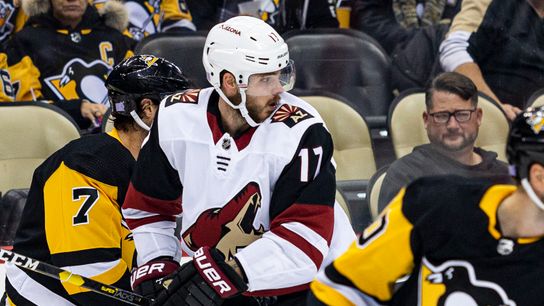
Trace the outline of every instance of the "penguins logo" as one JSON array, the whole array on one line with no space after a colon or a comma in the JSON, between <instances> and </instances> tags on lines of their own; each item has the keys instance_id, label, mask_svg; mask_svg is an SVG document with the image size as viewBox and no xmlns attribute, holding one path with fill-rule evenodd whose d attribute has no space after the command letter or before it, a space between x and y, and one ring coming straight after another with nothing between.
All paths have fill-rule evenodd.
<instances>
[{"instance_id":1,"label":"penguins logo","mask_svg":"<svg viewBox=\"0 0 544 306\"><path fill-rule=\"evenodd\" d=\"M543 129L544 125L544 114L540 111L538 111L533 114L529 116L526 116L526 123L531 126L531 128L535 134L539 134L542 129Z\"/></svg>"},{"instance_id":2,"label":"penguins logo","mask_svg":"<svg viewBox=\"0 0 544 306\"><path fill-rule=\"evenodd\" d=\"M256 215L261 206L261 193L258 184L254 182L251 182L222 207L209 209L200 214L195 223L183 233L182 237L189 248L194 251L203 246L215 247L224 254L227 260L232 259L237 252L261 237L264 232L264 228L261 224L257 230L253 226Z\"/></svg>"},{"instance_id":3,"label":"penguins logo","mask_svg":"<svg viewBox=\"0 0 544 306\"><path fill-rule=\"evenodd\" d=\"M278 15L280 11L280 5L279 0L270 0L268 1L263 1L261 2L261 6L258 11L259 15L260 15L261 19L268 23L268 24L275 25L279 23L278 16Z\"/></svg>"},{"instance_id":4,"label":"penguins logo","mask_svg":"<svg viewBox=\"0 0 544 306\"><path fill-rule=\"evenodd\" d=\"M70 100L71 99L80 99L84 98L94 102L107 104L107 90L104 85L105 80L111 68L101 60L95 60L88 64L82 59L76 58L71 60L65 65L61 74L45 78L45 82L48 86L56 95L60 99Z\"/></svg>"},{"instance_id":5,"label":"penguins logo","mask_svg":"<svg viewBox=\"0 0 544 306\"><path fill-rule=\"evenodd\" d=\"M9 21L11 17L15 10L15 8L10 4L3 1L1 1L0 4L0 40L4 40L13 30L14 26Z\"/></svg>"},{"instance_id":6,"label":"penguins logo","mask_svg":"<svg viewBox=\"0 0 544 306\"><path fill-rule=\"evenodd\" d=\"M431 273L425 277L426 287L437 285L445 286L445 291L439 296L438 300L428 304L440 306L451 306L460 305L469 306L486 305L509 306L516 306L515 302L509 299L504 289L497 284L489 281L477 280L474 268L471 264L465 261L448 261L437 267L433 266L425 257L422 262L425 267L430 269ZM422 306L428 303L421 303ZM427 294L429 297L433 294Z\"/></svg>"}]
</instances>

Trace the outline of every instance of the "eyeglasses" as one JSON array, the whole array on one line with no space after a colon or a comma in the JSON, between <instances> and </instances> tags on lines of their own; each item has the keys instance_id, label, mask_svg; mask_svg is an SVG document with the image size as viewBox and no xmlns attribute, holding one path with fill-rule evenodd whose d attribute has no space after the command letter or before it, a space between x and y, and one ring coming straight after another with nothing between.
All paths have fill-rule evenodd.
<instances>
[{"instance_id":1,"label":"eyeglasses","mask_svg":"<svg viewBox=\"0 0 544 306\"><path fill-rule=\"evenodd\" d=\"M433 119L434 123L441 124L447 123L452 115L455 118L457 122L462 123L469 121L473 112L477 110L475 109L471 109L473 110L459 110L452 112L445 111L441 112L429 113L429 114Z\"/></svg>"}]
</instances>

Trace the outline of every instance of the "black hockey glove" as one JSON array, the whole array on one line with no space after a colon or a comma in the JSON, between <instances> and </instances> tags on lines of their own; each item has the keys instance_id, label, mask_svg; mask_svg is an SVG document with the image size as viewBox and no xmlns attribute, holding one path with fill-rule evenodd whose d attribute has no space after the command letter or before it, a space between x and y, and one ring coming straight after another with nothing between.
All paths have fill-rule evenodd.
<instances>
[{"instance_id":1,"label":"black hockey glove","mask_svg":"<svg viewBox=\"0 0 544 306\"><path fill-rule=\"evenodd\" d=\"M155 299L166 288L161 284L175 275L174 272L179 268L179 264L170 259L162 259L158 258L138 267L132 271L131 280L131 286L134 292L148 298Z\"/></svg>"},{"instance_id":2,"label":"black hockey glove","mask_svg":"<svg viewBox=\"0 0 544 306\"><path fill-rule=\"evenodd\" d=\"M192 262L185 263L173 277L170 283L165 283L169 288L165 291L161 292L153 305L179 306L185 305L192 306L200 306L221 305L224 299L233 297L247 290L247 286L243 279L236 272L233 268L226 263L224 258L220 252L215 249L211 249L207 247L203 247L196 251Z\"/></svg>"}]
</instances>

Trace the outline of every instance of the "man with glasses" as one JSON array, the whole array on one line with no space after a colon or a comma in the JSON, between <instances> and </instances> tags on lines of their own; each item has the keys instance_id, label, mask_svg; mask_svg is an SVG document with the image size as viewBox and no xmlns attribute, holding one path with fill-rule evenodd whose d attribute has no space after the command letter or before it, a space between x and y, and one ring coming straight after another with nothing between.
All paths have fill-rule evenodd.
<instances>
[{"instance_id":1,"label":"man with glasses","mask_svg":"<svg viewBox=\"0 0 544 306\"><path fill-rule=\"evenodd\" d=\"M508 182L508 171L506 163L499 161L495 152L490 152L474 146L483 115L482 109L478 107L478 93L475 85L470 79L458 73L452 72L446 72L436 77L426 90L425 98L426 110L423 114L423 119L430 143L415 147L412 152L391 164L384 179L380 193L378 206L380 211L391 201L401 188L419 177L446 174L454 174L466 177L488 177Z\"/></svg>"}]
</instances>

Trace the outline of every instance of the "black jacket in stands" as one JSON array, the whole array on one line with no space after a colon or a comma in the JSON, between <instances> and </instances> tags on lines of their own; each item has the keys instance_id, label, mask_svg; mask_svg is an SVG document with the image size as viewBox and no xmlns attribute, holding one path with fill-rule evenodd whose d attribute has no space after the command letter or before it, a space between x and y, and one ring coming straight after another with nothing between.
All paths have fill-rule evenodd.
<instances>
[{"instance_id":1,"label":"black jacket in stands","mask_svg":"<svg viewBox=\"0 0 544 306\"><path fill-rule=\"evenodd\" d=\"M263 19L281 33L286 31L295 29L318 28L337 28L339 24L336 18L335 8L336 0L270 0L271 9L270 13L262 11L258 12ZM248 0L186 0L198 30L209 30L217 23L224 21L239 14L238 4L248 2Z\"/></svg>"},{"instance_id":2,"label":"black jacket in stands","mask_svg":"<svg viewBox=\"0 0 544 306\"><path fill-rule=\"evenodd\" d=\"M353 0L351 22L352 28L362 31L376 39L388 53L391 53L397 45L405 43L413 37L420 27L428 23L436 24L453 18L460 9L462 0L450 1L442 1L443 7L425 5L425 13L430 10L431 7L435 7L436 12L442 10L442 14L439 19L433 21L430 15L427 19L425 14L418 22L416 16L404 16L403 11L406 15L410 9L402 7L413 4L411 9L415 14L415 7L416 1L380 0ZM441 3L441 1L428 1L417 1L434 4L436 2ZM417 23L410 22L408 17L413 17Z\"/></svg>"},{"instance_id":3,"label":"black jacket in stands","mask_svg":"<svg viewBox=\"0 0 544 306\"><path fill-rule=\"evenodd\" d=\"M388 169L381 188L378 205L380 211L393 199L400 189L418 178L425 176L450 175L458 175L464 177L480 177L493 178L496 182L505 183L510 183L511 181L506 163L497 159L497 153L484 150L480 148L475 148L474 152L481 156L482 160L478 165L466 165L446 156L439 151L431 144L427 144L415 147L411 153L395 161Z\"/></svg>"},{"instance_id":4,"label":"black jacket in stands","mask_svg":"<svg viewBox=\"0 0 544 306\"><path fill-rule=\"evenodd\" d=\"M16 93L16 101L26 101L39 99L57 101L58 106L69 112L81 127L90 123L82 118L79 109L82 98L93 102L107 104L107 91L104 85L104 80L113 66L128 56L132 55L133 40L125 36L119 31L107 25L109 19L117 18L117 12L105 10L101 16L94 6L89 6L84 14L83 19L75 29L60 24L53 16L51 12L30 17L25 27L4 44L8 58L8 67Z\"/></svg>"}]
</instances>

